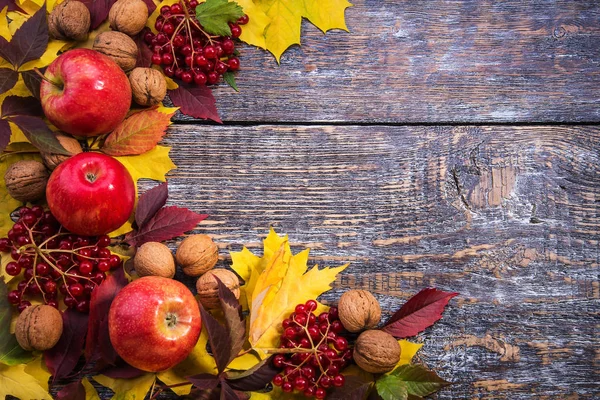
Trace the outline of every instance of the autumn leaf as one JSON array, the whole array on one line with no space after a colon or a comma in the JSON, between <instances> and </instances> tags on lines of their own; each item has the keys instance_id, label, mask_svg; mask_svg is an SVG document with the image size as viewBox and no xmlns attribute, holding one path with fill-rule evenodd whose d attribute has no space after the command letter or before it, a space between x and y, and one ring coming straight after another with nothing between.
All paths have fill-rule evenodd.
<instances>
[{"instance_id":1,"label":"autumn leaf","mask_svg":"<svg viewBox=\"0 0 600 400\"><path fill-rule=\"evenodd\" d=\"M0 0L0 10L4 9L4 8L8 6L7 11L14 11L25 12L20 8L19 8L15 1L16 0Z\"/></svg>"},{"instance_id":2,"label":"autumn leaf","mask_svg":"<svg viewBox=\"0 0 600 400\"><path fill-rule=\"evenodd\" d=\"M91 22L91 30L95 30L97 28L107 19L110 9L117 0L79 0L86 5L90 12Z\"/></svg>"},{"instance_id":3,"label":"autumn leaf","mask_svg":"<svg viewBox=\"0 0 600 400\"><path fill-rule=\"evenodd\" d=\"M430 326L440 319L444 310L450 299L458 295L458 293L441 291L434 288L425 288L406 302L386 323L383 330L397 338L404 338L416 335Z\"/></svg>"},{"instance_id":4,"label":"autumn leaf","mask_svg":"<svg viewBox=\"0 0 600 400\"><path fill-rule=\"evenodd\" d=\"M34 97L39 100L40 99L40 95L41 77L34 71L22 71L21 75L25 85ZM45 68L40 68L40 72L44 73Z\"/></svg>"},{"instance_id":5,"label":"autumn leaf","mask_svg":"<svg viewBox=\"0 0 600 400\"><path fill-rule=\"evenodd\" d=\"M42 152L66 155L71 155L60 143L56 138L55 134L50 130L44 121L38 117L27 115L16 115L8 117L8 120L18 126L28 139L36 148Z\"/></svg>"},{"instance_id":6,"label":"autumn leaf","mask_svg":"<svg viewBox=\"0 0 600 400\"><path fill-rule=\"evenodd\" d=\"M205 214L198 214L188 209L175 206L162 207L148 222L137 230L132 232L126 236L125 241L131 245L138 247L144 243L151 241L165 241L181 235L186 232L194 229L198 223L209 216Z\"/></svg>"},{"instance_id":7,"label":"autumn leaf","mask_svg":"<svg viewBox=\"0 0 600 400\"><path fill-rule=\"evenodd\" d=\"M226 324L227 328L230 332L229 357L227 361L227 365L235 358L242 349L245 341L245 331L246 327L245 323L245 319L242 314L242 309L239 302L233 293L219 278L215 277L218 285L218 294L219 300Z\"/></svg>"},{"instance_id":8,"label":"autumn leaf","mask_svg":"<svg viewBox=\"0 0 600 400\"><path fill-rule=\"evenodd\" d=\"M106 139L100 150L106 154L114 156L138 155L153 149L166 133L167 127L171 124L170 120L177 109L166 109L165 113L156 108L136 112L123 121Z\"/></svg>"},{"instance_id":9,"label":"autumn leaf","mask_svg":"<svg viewBox=\"0 0 600 400\"><path fill-rule=\"evenodd\" d=\"M217 372L220 373L224 370L230 360L231 353L230 344L231 341L229 331L226 327L220 324L209 312L205 310L201 303L200 308L202 323L206 327L211 348L217 367Z\"/></svg>"},{"instance_id":10,"label":"autumn leaf","mask_svg":"<svg viewBox=\"0 0 600 400\"><path fill-rule=\"evenodd\" d=\"M228 2L228 0L208 0L196 6L196 17L206 32L220 36L231 36L231 30L228 24L229 22L234 23L245 14L240 6L235 2Z\"/></svg>"},{"instance_id":11,"label":"autumn leaf","mask_svg":"<svg viewBox=\"0 0 600 400\"><path fill-rule=\"evenodd\" d=\"M31 353L24 350L18 343L14 335L10 333L10 322L12 318L13 308L8 301L7 296L8 291L7 286L3 279L0 278L0 364L13 365L25 363L32 359Z\"/></svg>"},{"instance_id":12,"label":"autumn leaf","mask_svg":"<svg viewBox=\"0 0 600 400\"><path fill-rule=\"evenodd\" d=\"M192 376L187 377L187 378L191 384L200 389L207 390L211 390L217 388L220 382L218 376L211 374L203 373Z\"/></svg>"},{"instance_id":13,"label":"autumn leaf","mask_svg":"<svg viewBox=\"0 0 600 400\"><path fill-rule=\"evenodd\" d=\"M119 357L116 361L115 365L113 367L112 365L105 368L100 371L102 374L111 378L120 379L120 378L127 379L136 378L144 374L145 372L130 365L126 363L123 359Z\"/></svg>"},{"instance_id":14,"label":"autumn leaf","mask_svg":"<svg viewBox=\"0 0 600 400\"><path fill-rule=\"evenodd\" d=\"M46 7L44 5L17 29L10 41L0 46L0 56L10 63L16 69L28 62L39 58L43 55L47 48L49 39L48 28L46 17Z\"/></svg>"},{"instance_id":15,"label":"autumn leaf","mask_svg":"<svg viewBox=\"0 0 600 400\"><path fill-rule=\"evenodd\" d=\"M257 391L264 390L271 382L276 374L281 371L273 366L271 358L267 358L249 369L240 373L228 373L226 380L230 387L235 390L246 391Z\"/></svg>"},{"instance_id":16,"label":"autumn leaf","mask_svg":"<svg viewBox=\"0 0 600 400\"><path fill-rule=\"evenodd\" d=\"M79 360L82 354L84 344L88 326L88 315L76 311L68 308L63 314L63 331L59 341L54 347L44 352L44 360L48 368L52 373L54 380L65 378L73 371Z\"/></svg>"},{"instance_id":17,"label":"autumn leaf","mask_svg":"<svg viewBox=\"0 0 600 400\"><path fill-rule=\"evenodd\" d=\"M163 183L147 191L139 197L138 203L135 212L135 220L138 227L144 226L157 212L160 209L165 205L168 197L168 183Z\"/></svg>"},{"instance_id":18,"label":"autumn leaf","mask_svg":"<svg viewBox=\"0 0 600 400\"><path fill-rule=\"evenodd\" d=\"M1 104L0 114L3 118L16 116L18 115L43 116L43 112L40 101L32 97L7 96Z\"/></svg>"},{"instance_id":19,"label":"autumn leaf","mask_svg":"<svg viewBox=\"0 0 600 400\"><path fill-rule=\"evenodd\" d=\"M239 90L236 83L235 75L233 72L229 71L223 75L223 77L224 81L232 88L236 91L239 92Z\"/></svg>"},{"instance_id":20,"label":"autumn leaf","mask_svg":"<svg viewBox=\"0 0 600 400\"><path fill-rule=\"evenodd\" d=\"M210 119L216 122L220 123L222 122L218 114L215 101L215 100L209 87L203 86L196 86L192 87L181 85L176 89L168 91L169 97L174 105L180 108L180 111L184 114L195 118Z\"/></svg>"},{"instance_id":21,"label":"autumn leaf","mask_svg":"<svg viewBox=\"0 0 600 400\"><path fill-rule=\"evenodd\" d=\"M346 377L344 385L340 388L334 387L328 394L327 398L330 400L363 400L373 381L365 379L362 377L354 375L345 375Z\"/></svg>"},{"instance_id":22,"label":"autumn leaf","mask_svg":"<svg viewBox=\"0 0 600 400\"><path fill-rule=\"evenodd\" d=\"M36 378L25 371L27 365L23 364L16 364L18 365L10 366L0 365L0 398L4 398L8 395L11 395L21 399L31 399L52 400L52 398L48 392L40 384Z\"/></svg>"},{"instance_id":23,"label":"autumn leaf","mask_svg":"<svg viewBox=\"0 0 600 400\"><path fill-rule=\"evenodd\" d=\"M9 122L5 120L1 119L0 120L0 152L3 152L7 145L9 144L11 135L11 130Z\"/></svg>"},{"instance_id":24,"label":"autumn leaf","mask_svg":"<svg viewBox=\"0 0 600 400\"><path fill-rule=\"evenodd\" d=\"M242 33L239 39L247 43L263 49L266 49L265 31L270 22L270 18L265 13L260 6L256 4L253 0L235 0L242 7L244 11L249 17L249 22L243 26Z\"/></svg>"},{"instance_id":25,"label":"autumn leaf","mask_svg":"<svg viewBox=\"0 0 600 400\"><path fill-rule=\"evenodd\" d=\"M400 346L401 350L401 357L396 367L404 365L410 364L413 358L423 345L424 344L419 344L410 342L406 340L399 340L398 342Z\"/></svg>"},{"instance_id":26,"label":"autumn leaf","mask_svg":"<svg viewBox=\"0 0 600 400\"><path fill-rule=\"evenodd\" d=\"M393 376L402 381L407 390L408 394L415 396L425 397L451 384L438 376L434 371L431 371L420 365L403 365L392 371L389 375Z\"/></svg>"},{"instance_id":27,"label":"autumn leaf","mask_svg":"<svg viewBox=\"0 0 600 400\"><path fill-rule=\"evenodd\" d=\"M0 68L0 94L2 94L13 88L17 82L19 76L18 72L14 71L13 69L7 68Z\"/></svg>"},{"instance_id":28,"label":"autumn leaf","mask_svg":"<svg viewBox=\"0 0 600 400\"><path fill-rule=\"evenodd\" d=\"M156 378L155 374L151 373L146 373L139 377L132 379L116 379L101 375L94 376L93 379L100 384L111 389L115 394L112 399L119 400L137 400L144 399L146 395L154 383Z\"/></svg>"},{"instance_id":29,"label":"autumn leaf","mask_svg":"<svg viewBox=\"0 0 600 400\"><path fill-rule=\"evenodd\" d=\"M144 67L148 68L152 65L151 60L153 53L149 46L145 42L143 38L143 32L133 37L133 38L137 46L138 50L136 61L136 67Z\"/></svg>"},{"instance_id":30,"label":"autumn leaf","mask_svg":"<svg viewBox=\"0 0 600 400\"><path fill-rule=\"evenodd\" d=\"M383 375L375 382L375 386L380 397L384 400L408 400L408 392L406 384L402 380L395 376L389 375Z\"/></svg>"},{"instance_id":31,"label":"autumn leaf","mask_svg":"<svg viewBox=\"0 0 600 400\"><path fill-rule=\"evenodd\" d=\"M77 380L66 385L59 391L57 392L56 399L59 400L84 400L86 397L86 393L85 388L81 380Z\"/></svg>"}]
</instances>

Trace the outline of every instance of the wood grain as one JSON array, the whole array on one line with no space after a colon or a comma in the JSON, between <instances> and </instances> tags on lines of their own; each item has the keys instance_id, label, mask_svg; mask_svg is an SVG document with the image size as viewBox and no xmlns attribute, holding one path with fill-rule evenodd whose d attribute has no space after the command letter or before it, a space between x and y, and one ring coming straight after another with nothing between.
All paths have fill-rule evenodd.
<instances>
[{"instance_id":1,"label":"wood grain","mask_svg":"<svg viewBox=\"0 0 600 400\"><path fill-rule=\"evenodd\" d=\"M303 27L302 47L296 46L283 55L280 68L268 53L249 47L242 48L242 69L237 76L240 94L223 85L214 91L222 121L295 122L441 123L538 122L598 122L600 118L600 77L598 44L600 40L600 2L579 0L534 0L528 1L448 0L357 0L345 13L350 32L333 31L325 35L305 20Z\"/></svg>"},{"instance_id":2,"label":"wood grain","mask_svg":"<svg viewBox=\"0 0 600 400\"><path fill-rule=\"evenodd\" d=\"M598 398L600 285L599 279L600 128L556 126L506 127L291 126L209 127L172 125L165 142L174 146L172 156L178 168L169 175L170 203L211 214L196 231L212 235L221 246L221 267L229 266L228 250L240 250L243 244L260 253L260 241L271 227L288 235L296 250L310 246L312 263L336 265L351 261L351 265L325 299L332 303L348 287L366 288L374 292L389 313L410 296L426 286L461 292L441 321L417 338L426 344L419 354L422 361L456 384L440 393L438 399ZM142 191L155 183L144 182Z\"/></svg>"}]
</instances>

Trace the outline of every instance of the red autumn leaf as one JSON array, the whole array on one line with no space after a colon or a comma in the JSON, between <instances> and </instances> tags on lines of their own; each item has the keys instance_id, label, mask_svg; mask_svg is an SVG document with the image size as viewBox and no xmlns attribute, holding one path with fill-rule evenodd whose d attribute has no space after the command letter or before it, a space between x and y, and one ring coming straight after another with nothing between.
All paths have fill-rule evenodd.
<instances>
[{"instance_id":1,"label":"red autumn leaf","mask_svg":"<svg viewBox=\"0 0 600 400\"><path fill-rule=\"evenodd\" d=\"M232 389L242 391L260 391L264 390L274 377L280 371L274 367L271 358L267 358L246 371L234 375L230 370L227 375L226 381Z\"/></svg>"},{"instance_id":2,"label":"red autumn leaf","mask_svg":"<svg viewBox=\"0 0 600 400\"><path fill-rule=\"evenodd\" d=\"M19 115L42 116L43 114L41 103L33 97L7 96L2 103L0 110L0 113L3 118Z\"/></svg>"},{"instance_id":3,"label":"red autumn leaf","mask_svg":"<svg viewBox=\"0 0 600 400\"><path fill-rule=\"evenodd\" d=\"M0 120L0 153L3 152L6 147L10 141L11 133L10 125L9 125L8 121L1 119Z\"/></svg>"},{"instance_id":4,"label":"red autumn leaf","mask_svg":"<svg viewBox=\"0 0 600 400\"><path fill-rule=\"evenodd\" d=\"M231 333L230 336L229 351L230 355L228 360L227 365L235 358L242 349L245 342L245 335L246 327L245 320L242 314L242 308L238 300L233 293L220 279L215 277L218 285L218 295L228 331Z\"/></svg>"},{"instance_id":5,"label":"red autumn leaf","mask_svg":"<svg viewBox=\"0 0 600 400\"><path fill-rule=\"evenodd\" d=\"M200 373L202 374L193 375L185 378L196 387L200 389L207 390L211 390L217 388L220 382L219 378L217 376L207 373Z\"/></svg>"},{"instance_id":6,"label":"red autumn leaf","mask_svg":"<svg viewBox=\"0 0 600 400\"><path fill-rule=\"evenodd\" d=\"M85 4L90 11L91 23L91 30L94 30L106 20L108 16L110 9L117 0L81 0L81 2Z\"/></svg>"},{"instance_id":7,"label":"red autumn leaf","mask_svg":"<svg viewBox=\"0 0 600 400\"><path fill-rule=\"evenodd\" d=\"M153 0L143 0L146 5L147 5L148 9L148 15L151 15L154 11L156 9L156 5Z\"/></svg>"},{"instance_id":8,"label":"red autumn leaf","mask_svg":"<svg viewBox=\"0 0 600 400\"><path fill-rule=\"evenodd\" d=\"M59 341L54 347L44 352L44 360L48 368L53 376L53 380L65 378L72 372L81 356L83 348L88 325L88 315L76 311L68 308L63 314L63 331Z\"/></svg>"},{"instance_id":9,"label":"red autumn leaf","mask_svg":"<svg viewBox=\"0 0 600 400\"><path fill-rule=\"evenodd\" d=\"M414 336L432 325L441 318L444 310L450 299L458 295L458 293L441 291L434 288L426 288L408 300L390 319L385 325L383 330L399 339Z\"/></svg>"},{"instance_id":10,"label":"red autumn leaf","mask_svg":"<svg viewBox=\"0 0 600 400\"><path fill-rule=\"evenodd\" d=\"M28 89L36 99L40 100L40 95L41 77L33 70L25 71L21 72L21 76L22 76L24 83ZM38 69L43 74L45 73L46 67Z\"/></svg>"},{"instance_id":11,"label":"red autumn leaf","mask_svg":"<svg viewBox=\"0 0 600 400\"><path fill-rule=\"evenodd\" d=\"M346 379L344 384L341 388L335 387L328 392L328 399L341 400L362 400L373 382L372 380L368 380L363 377L352 375L346 375Z\"/></svg>"},{"instance_id":12,"label":"red autumn leaf","mask_svg":"<svg viewBox=\"0 0 600 400\"><path fill-rule=\"evenodd\" d=\"M230 361L232 353L230 343L231 345L230 331L224 326L219 323L209 312L205 310L203 306L199 303L202 323L206 328L211 349L219 373L223 372Z\"/></svg>"},{"instance_id":13,"label":"red autumn leaf","mask_svg":"<svg viewBox=\"0 0 600 400\"><path fill-rule=\"evenodd\" d=\"M105 154L114 156L138 155L153 149L165 134L171 118L174 113L164 114L155 108L136 112L123 121L106 139L101 149Z\"/></svg>"},{"instance_id":14,"label":"red autumn leaf","mask_svg":"<svg viewBox=\"0 0 600 400\"><path fill-rule=\"evenodd\" d=\"M59 400L86 400L86 395L85 388L83 385L81 380L70 383L64 386L57 394L56 399Z\"/></svg>"},{"instance_id":15,"label":"red autumn leaf","mask_svg":"<svg viewBox=\"0 0 600 400\"><path fill-rule=\"evenodd\" d=\"M106 278L106 280L93 291L91 296L88 328L85 352L85 357L88 362L96 362L96 367L98 371L107 365L115 365L117 360L117 355L109 339L108 326L108 312L114 298L123 287L128 283L122 268L118 268L114 273Z\"/></svg>"},{"instance_id":16,"label":"red autumn leaf","mask_svg":"<svg viewBox=\"0 0 600 400\"><path fill-rule=\"evenodd\" d=\"M8 7L8 11L17 11L23 13L25 13L22 9L17 6L15 0L0 0L0 10L2 10L6 7Z\"/></svg>"},{"instance_id":17,"label":"red autumn leaf","mask_svg":"<svg viewBox=\"0 0 600 400\"><path fill-rule=\"evenodd\" d=\"M151 58L153 54L152 50L148 46L145 42L143 38L144 35L142 30L142 32L135 36L133 38L137 46L138 50L136 61L136 67L150 67L152 63L151 62Z\"/></svg>"},{"instance_id":18,"label":"red autumn leaf","mask_svg":"<svg viewBox=\"0 0 600 400\"><path fill-rule=\"evenodd\" d=\"M154 241L165 241L181 235L186 232L194 229L198 223L209 216L205 214L198 214L188 209L175 206L161 208L150 220L136 231L131 232L126 236L125 241L131 245L138 247L145 242Z\"/></svg>"},{"instance_id":19,"label":"red autumn leaf","mask_svg":"<svg viewBox=\"0 0 600 400\"><path fill-rule=\"evenodd\" d=\"M205 86L200 86L190 87L181 85L176 89L168 91L169 97L175 106L180 107L180 111L184 114L195 118L210 119L216 122L220 123L222 122L217 112L215 100L210 89Z\"/></svg>"},{"instance_id":20,"label":"red autumn leaf","mask_svg":"<svg viewBox=\"0 0 600 400\"><path fill-rule=\"evenodd\" d=\"M0 68L0 95L6 92L14 87L18 80L18 72L12 69L8 68Z\"/></svg>"},{"instance_id":21,"label":"red autumn leaf","mask_svg":"<svg viewBox=\"0 0 600 400\"><path fill-rule=\"evenodd\" d=\"M116 379L129 379L136 378L144 374L145 372L134 367L126 363L123 359L119 357L117 361L115 366L110 366L107 368L100 371L102 375L105 375L111 378Z\"/></svg>"},{"instance_id":22,"label":"red autumn leaf","mask_svg":"<svg viewBox=\"0 0 600 400\"><path fill-rule=\"evenodd\" d=\"M50 130L44 121L38 117L26 115L16 115L8 118L12 123L18 126L33 146L42 152L67 155L71 155L71 153L66 150L56 138L55 134Z\"/></svg>"},{"instance_id":23,"label":"red autumn leaf","mask_svg":"<svg viewBox=\"0 0 600 400\"><path fill-rule=\"evenodd\" d=\"M138 204L135 211L135 220L138 227L144 226L166 203L168 196L168 185L166 182L147 191L139 197Z\"/></svg>"},{"instance_id":24,"label":"red autumn leaf","mask_svg":"<svg viewBox=\"0 0 600 400\"><path fill-rule=\"evenodd\" d=\"M46 50L49 39L48 27L46 17L46 7L45 3L41 8L22 24L20 28L15 32L10 42L7 43L5 38L0 46L0 56L6 60L16 68L20 67L27 62L33 60L40 58Z\"/></svg>"}]
</instances>

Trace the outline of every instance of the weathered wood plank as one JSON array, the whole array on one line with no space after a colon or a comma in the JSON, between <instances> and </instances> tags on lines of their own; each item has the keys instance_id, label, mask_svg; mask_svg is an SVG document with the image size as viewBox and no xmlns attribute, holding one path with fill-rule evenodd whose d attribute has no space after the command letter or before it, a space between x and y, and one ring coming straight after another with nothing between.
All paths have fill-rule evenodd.
<instances>
[{"instance_id":1,"label":"weathered wood plank","mask_svg":"<svg viewBox=\"0 0 600 400\"><path fill-rule=\"evenodd\" d=\"M306 21L303 26L303 46L293 48L283 55L280 69L268 53L250 48L242 49L242 68L237 78L241 93L236 93L225 85L214 91L223 121L298 122L431 122L502 122L599 121L600 87L599 51L600 35L600 3L595 1L573 0L492 1L488 0L430 0L380 1L359 0L345 12L350 33L339 31L324 35Z\"/></svg>"},{"instance_id":2,"label":"weathered wood plank","mask_svg":"<svg viewBox=\"0 0 600 400\"><path fill-rule=\"evenodd\" d=\"M441 322L418 338L426 343L420 359L457 384L439 394L440 399L475 398L495 399L556 398L597 398L600 394L598 385L600 290L598 278L600 227L600 127L505 127L285 126L227 127L173 126L165 141L175 147L172 156L179 168L169 175L170 202L212 215L197 230L214 236L222 248L220 267L229 266L227 250L239 250L243 244L257 251L270 226L290 235L291 242L312 248L311 262L334 265L351 262L351 266L326 297L331 303L348 287L370 288L390 311L421 288L431 286L462 293Z\"/></svg>"}]
</instances>

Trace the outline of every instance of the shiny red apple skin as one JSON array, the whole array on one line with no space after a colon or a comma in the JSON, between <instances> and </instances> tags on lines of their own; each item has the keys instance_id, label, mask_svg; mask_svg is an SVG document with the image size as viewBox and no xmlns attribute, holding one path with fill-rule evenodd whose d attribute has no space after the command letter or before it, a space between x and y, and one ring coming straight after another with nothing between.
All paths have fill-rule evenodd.
<instances>
[{"instance_id":1,"label":"shiny red apple skin","mask_svg":"<svg viewBox=\"0 0 600 400\"><path fill-rule=\"evenodd\" d=\"M40 95L43 111L52 124L61 130L75 136L91 137L108 133L115 129L124 119L130 108L132 95L128 78L118 65L108 57L96 51L88 49L75 49L63 53L49 65L44 75L50 80L64 86L62 89L42 79L40 90Z\"/></svg>"},{"instance_id":2,"label":"shiny red apple skin","mask_svg":"<svg viewBox=\"0 0 600 400\"><path fill-rule=\"evenodd\" d=\"M100 153L90 152L85 152L73 156L58 165L51 175L46 188L46 197L49 208L57 220L68 230L76 234L89 236L102 235L115 230L125 223L132 213L135 201L135 183L126 168L115 158Z\"/></svg>"},{"instance_id":3,"label":"shiny red apple skin","mask_svg":"<svg viewBox=\"0 0 600 400\"><path fill-rule=\"evenodd\" d=\"M150 372L162 371L172 367L184 360L191 352L197 343L201 329L201 318L198 303L188 288L176 280L154 276L147 276L138 279L125 286L116 296L110 307L108 323L110 340L118 355L131 365L139 369Z\"/></svg>"}]
</instances>

